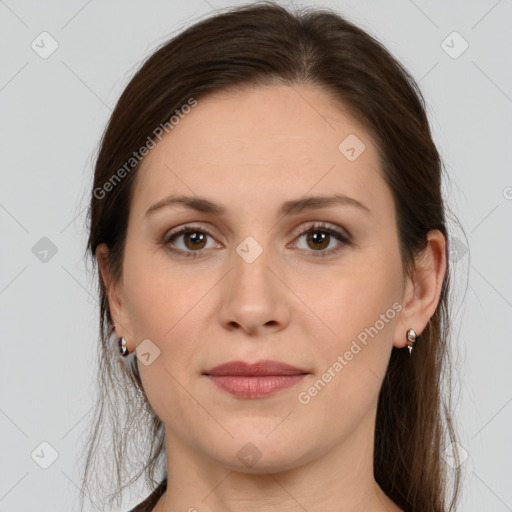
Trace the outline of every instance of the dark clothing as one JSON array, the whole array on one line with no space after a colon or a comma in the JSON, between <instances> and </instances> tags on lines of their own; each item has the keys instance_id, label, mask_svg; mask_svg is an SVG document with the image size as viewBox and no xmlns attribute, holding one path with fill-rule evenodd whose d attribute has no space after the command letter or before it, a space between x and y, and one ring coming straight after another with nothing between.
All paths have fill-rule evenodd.
<instances>
[{"instance_id":1,"label":"dark clothing","mask_svg":"<svg viewBox=\"0 0 512 512\"><path fill-rule=\"evenodd\" d=\"M128 512L151 512L157 503L159 499L163 494L166 490L167 484L167 479L164 479L146 499Z\"/></svg>"}]
</instances>

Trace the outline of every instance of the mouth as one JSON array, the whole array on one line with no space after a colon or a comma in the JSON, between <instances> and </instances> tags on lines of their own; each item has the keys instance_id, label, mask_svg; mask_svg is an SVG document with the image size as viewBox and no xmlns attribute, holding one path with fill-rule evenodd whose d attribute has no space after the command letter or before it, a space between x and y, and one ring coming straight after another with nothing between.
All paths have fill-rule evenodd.
<instances>
[{"instance_id":1,"label":"mouth","mask_svg":"<svg viewBox=\"0 0 512 512\"><path fill-rule=\"evenodd\" d=\"M291 365L277 361L264 360L253 363L247 363L243 361L233 361L216 366L204 373L218 388L238 398L261 398L273 395L282 390L292 387L301 381L309 372Z\"/></svg>"}]
</instances>

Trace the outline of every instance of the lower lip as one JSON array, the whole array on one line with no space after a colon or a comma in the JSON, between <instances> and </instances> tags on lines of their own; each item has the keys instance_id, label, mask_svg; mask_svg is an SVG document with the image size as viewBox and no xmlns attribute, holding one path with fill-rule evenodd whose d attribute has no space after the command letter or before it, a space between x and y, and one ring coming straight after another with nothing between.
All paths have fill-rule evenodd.
<instances>
[{"instance_id":1,"label":"lower lip","mask_svg":"<svg viewBox=\"0 0 512 512\"><path fill-rule=\"evenodd\" d=\"M287 376L281 375L255 376L219 376L207 375L217 386L235 396L242 398L262 398L273 394L279 391L293 386L304 378L307 374L300 374Z\"/></svg>"}]
</instances>

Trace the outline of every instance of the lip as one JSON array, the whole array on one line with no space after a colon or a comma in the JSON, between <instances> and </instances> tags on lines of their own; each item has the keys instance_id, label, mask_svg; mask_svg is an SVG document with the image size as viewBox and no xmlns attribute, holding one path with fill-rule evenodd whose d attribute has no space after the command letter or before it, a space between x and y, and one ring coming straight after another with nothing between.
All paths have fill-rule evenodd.
<instances>
[{"instance_id":1,"label":"lip","mask_svg":"<svg viewBox=\"0 0 512 512\"><path fill-rule=\"evenodd\" d=\"M242 361L230 361L214 367L204 373L211 376L286 376L302 374L307 374L307 371L279 361L269 360L261 360L253 363L249 363Z\"/></svg>"},{"instance_id":2,"label":"lip","mask_svg":"<svg viewBox=\"0 0 512 512\"><path fill-rule=\"evenodd\" d=\"M253 363L247 363L243 361L232 361L217 366L204 373L216 386L238 398L261 398L270 396L280 391L293 386L305 377L309 372L279 361L264 360Z\"/></svg>"}]
</instances>

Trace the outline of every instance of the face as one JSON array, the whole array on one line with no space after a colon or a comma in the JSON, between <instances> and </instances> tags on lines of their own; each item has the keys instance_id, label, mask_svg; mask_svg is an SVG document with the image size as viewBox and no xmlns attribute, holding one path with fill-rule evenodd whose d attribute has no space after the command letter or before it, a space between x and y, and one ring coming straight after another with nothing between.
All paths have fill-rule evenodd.
<instances>
[{"instance_id":1,"label":"face","mask_svg":"<svg viewBox=\"0 0 512 512\"><path fill-rule=\"evenodd\" d=\"M348 441L367 443L372 431L378 395L394 343L404 287L393 198L382 176L376 147L363 127L325 92L311 85L273 86L214 94L201 100L147 156L139 169L129 219L122 278L109 298L118 336L125 336L131 353L144 339L147 364L138 363L143 384L152 407L165 425L167 438L173 446L192 447L197 456L231 468L252 472L292 468L313 460ZM299 368L303 376L259 379L259 396L249 394L258 387L248 383L251 377L223 380L243 392L239 396L217 385L221 380L204 374L215 366L232 361L254 362L263 360L279 361ZM199 211L179 202L146 213L150 207L172 195L206 199L223 211ZM329 197L335 195L352 199L322 204L302 201L313 196ZM260 459L254 466L248 466L244 454ZM286 382L288 387L274 389L275 381Z\"/></svg>"}]
</instances>

